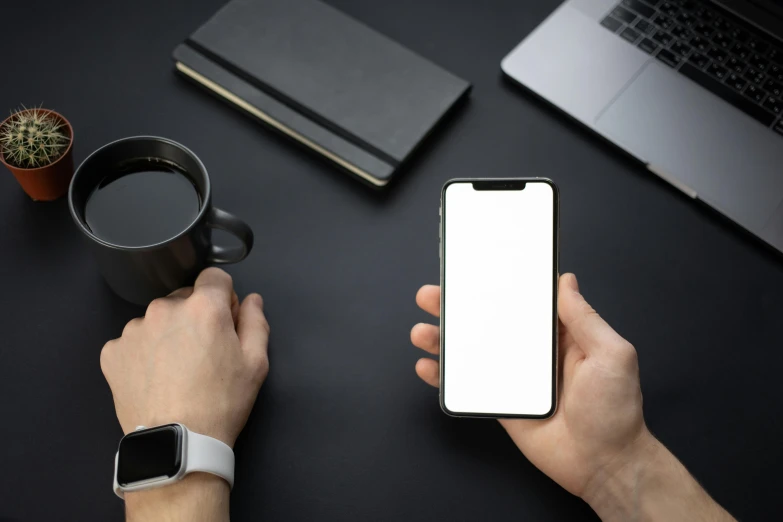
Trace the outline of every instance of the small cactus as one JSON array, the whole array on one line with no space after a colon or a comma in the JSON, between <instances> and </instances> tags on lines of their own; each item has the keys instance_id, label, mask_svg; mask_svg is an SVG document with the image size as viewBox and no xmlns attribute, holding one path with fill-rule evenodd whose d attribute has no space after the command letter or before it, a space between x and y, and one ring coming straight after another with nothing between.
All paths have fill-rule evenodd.
<instances>
[{"instance_id":1,"label":"small cactus","mask_svg":"<svg viewBox=\"0 0 783 522\"><path fill-rule=\"evenodd\" d=\"M66 126L53 114L36 108L32 109L23 108L14 113L0 128L0 150L6 162L13 166L20 168L38 168L52 164L65 153L70 142L70 136L64 131Z\"/></svg>"}]
</instances>

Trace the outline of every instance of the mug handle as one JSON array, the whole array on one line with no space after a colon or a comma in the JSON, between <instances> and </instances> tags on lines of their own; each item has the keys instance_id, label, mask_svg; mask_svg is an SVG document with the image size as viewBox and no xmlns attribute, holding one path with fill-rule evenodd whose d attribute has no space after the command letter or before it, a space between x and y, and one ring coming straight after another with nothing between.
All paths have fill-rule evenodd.
<instances>
[{"instance_id":1,"label":"mug handle","mask_svg":"<svg viewBox=\"0 0 783 522\"><path fill-rule=\"evenodd\" d=\"M230 248L212 245L207 260L208 263L215 264L226 264L239 262L246 258L252 249L254 241L254 235L250 227L244 222L235 216L225 211L212 206L207 215L206 221L206 225L211 228L223 230L230 233L239 239L242 243L242 247L232 247Z\"/></svg>"}]
</instances>

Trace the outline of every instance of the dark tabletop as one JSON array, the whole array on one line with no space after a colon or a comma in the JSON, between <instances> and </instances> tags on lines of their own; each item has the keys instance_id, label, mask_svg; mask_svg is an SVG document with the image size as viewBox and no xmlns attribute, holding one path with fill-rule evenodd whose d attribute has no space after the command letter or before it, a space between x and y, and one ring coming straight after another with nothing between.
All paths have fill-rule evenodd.
<instances>
[{"instance_id":1,"label":"dark tabletop","mask_svg":"<svg viewBox=\"0 0 783 522\"><path fill-rule=\"evenodd\" d=\"M235 520L412 521L455 520L592 520L592 511L526 462L495 421L454 420L439 411L436 391L419 381L413 369L419 353L409 342L409 327L428 318L413 302L418 286L438 281L437 214L440 187L448 178L478 176L549 176L561 186L562 271L576 271L585 295L602 315L638 348L647 424L721 504L743 520L769 519L779 512L783 430L783 396L780 373L783 362L783 259L711 210L686 198L613 148L501 78L499 60L554 9L558 1L448 0L329 0L334 5L475 84L470 100L427 146L404 175L383 193L376 193L174 75L170 58L171 49L222 5L224 0L93 2L3 2L0 12L0 107L42 104L67 116L75 127L75 162L108 141L130 135L155 134L181 141L200 155L212 175L214 203L246 219L256 231L257 245L248 260L230 268L240 294L261 291L272 327L271 373L237 446L237 482L231 500ZM123 504L111 492L114 453L121 435L109 389L99 369L99 351L106 340L119 336L125 323L144 311L117 299L104 285L68 213L66 202L34 203L24 195L9 172L0 176L0 521L120 520Z\"/></svg>"}]
</instances>

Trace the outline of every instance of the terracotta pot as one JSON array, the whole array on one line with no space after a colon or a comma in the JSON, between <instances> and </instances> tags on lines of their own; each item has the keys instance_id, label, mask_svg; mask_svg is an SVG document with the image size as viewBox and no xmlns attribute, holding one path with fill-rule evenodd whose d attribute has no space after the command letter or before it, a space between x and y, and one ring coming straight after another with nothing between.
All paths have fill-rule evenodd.
<instances>
[{"instance_id":1,"label":"terracotta pot","mask_svg":"<svg viewBox=\"0 0 783 522\"><path fill-rule=\"evenodd\" d=\"M43 167L35 168L21 168L10 165L4 158L0 149L0 162L12 172L23 189L33 200L47 201L56 200L67 193L74 170L72 154L73 138L74 140L73 130L68 120L57 112L45 109L35 109L41 112L53 115L65 124L65 132L70 136L70 141L66 150L54 163ZM13 115L0 123L0 127L13 117Z\"/></svg>"}]
</instances>

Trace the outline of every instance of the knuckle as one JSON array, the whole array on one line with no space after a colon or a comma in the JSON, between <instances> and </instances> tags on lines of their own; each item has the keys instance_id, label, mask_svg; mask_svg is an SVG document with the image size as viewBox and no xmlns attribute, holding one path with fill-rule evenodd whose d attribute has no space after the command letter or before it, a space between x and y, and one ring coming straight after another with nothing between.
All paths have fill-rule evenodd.
<instances>
[{"instance_id":1,"label":"knuckle","mask_svg":"<svg viewBox=\"0 0 783 522\"><path fill-rule=\"evenodd\" d=\"M140 327L142 320L141 318L134 318L126 324L124 328L122 333L122 337L127 337L133 333L137 329Z\"/></svg>"},{"instance_id":2,"label":"knuckle","mask_svg":"<svg viewBox=\"0 0 783 522\"><path fill-rule=\"evenodd\" d=\"M268 356L264 353L254 358L251 362L253 370L253 375L258 381L263 382L266 378L269 372L270 366Z\"/></svg>"},{"instance_id":3,"label":"knuckle","mask_svg":"<svg viewBox=\"0 0 783 522\"><path fill-rule=\"evenodd\" d=\"M110 362L112 355L113 351L113 347L116 343L116 340L111 340L105 343L100 353L100 366L102 371L105 376L108 374L108 370L110 366Z\"/></svg>"},{"instance_id":4,"label":"knuckle","mask_svg":"<svg viewBox=\"0 0 783 522\"><path fill-rule=\"evenodd\" d=\"M104 369L108 361L109 356L109 352L111 345L112 341L108 341L110 342L105 343L101 350L100 355L100 364L102 369Z\"/></svg>"},{"instance_id":5,"label":"knuckle","mask_svg":"<svg viewBox=\"0 0 783 522\"><path fill-rule=\"evenodd\" d=\"M271 329L270 325L268 321L264 316L261 321L261 325L266 334L268 338L271 334Z\"/></svg>"},{"instance_id":6,"label":"knuckle","mask_svg":"<svg viewBox=\"0 0 783 522\"><path fill-rule=\"evenodd\" d=\"M207 294L200 293L194 295L189 299L189 303L193 312L199 319L199 321L209 326L219 325L225 322L226 318L231 319L230 311L225 306L221 306L217 301Z\"/></svg>"},{"instance_id":7,"label":"knuckle","mask_svg":"<svg viewBox=\"0 0 783 522\"><path fill-rule=\"evenodd\" d=\"M169 310L171 305L171 301L165 298L157 298L150 303L147 308L145 316L147 317L161 315L166 314Z\"/></svg>"}]
</instances>

